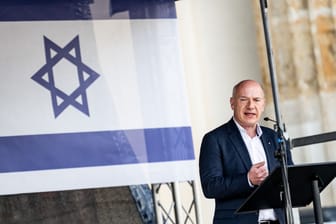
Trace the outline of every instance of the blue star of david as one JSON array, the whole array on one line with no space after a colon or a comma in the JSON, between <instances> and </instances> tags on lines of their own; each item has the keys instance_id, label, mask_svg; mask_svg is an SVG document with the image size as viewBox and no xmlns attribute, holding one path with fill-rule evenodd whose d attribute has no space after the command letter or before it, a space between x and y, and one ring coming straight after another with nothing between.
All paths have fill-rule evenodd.
<instances>
[{"instance_id":1,"label":"blue star of david","mask_svg":"<svg viewBox=\"0 0 336 224\"><path fill-rule=\"evenodd\" d=\"M67 107L71 105L80 111L88 116L90 115L89 112L88 102L86 93L86 89L99 77L99 74L94 71L86 65L81 61L81 57L79 43L79 37L77 36L72 40L63 48L60 47L46 37L44 35L44 41L46 60L46 64L41 67L31 78L38 83L50 91L54 113L56 119ZM77 73L79 82L79 86L73 90L70 96L60 89L55 86L55 82L53 68L61 59L66 59L75 66L77 67ZM56 54L52 56L51 51L54 51ZM81 102L79 102L75 99L81 99ZM74 55L71 54L71 51L74 51ZM83 74L87 74L86 76Z\"/></svg>"}]
</instances>

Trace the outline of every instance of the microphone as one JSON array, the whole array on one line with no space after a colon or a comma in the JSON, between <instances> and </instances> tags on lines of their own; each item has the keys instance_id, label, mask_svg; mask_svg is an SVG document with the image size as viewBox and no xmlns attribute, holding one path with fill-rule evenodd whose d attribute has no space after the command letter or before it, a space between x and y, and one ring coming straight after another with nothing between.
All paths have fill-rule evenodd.
<instances>
[{"instance_id":1,"label":"microphone","mask_svg":"<svg viewBox=\"0 0 336 224\"><path fill-rule=\"evenodd\" d=\"M274 123L275 123L274 126L274 130L277 131L279 130L279 127L277 125L277 121L272 119L268 117L266 117L265 116L264 121L270 121ZM283 130L284 128L283 133L284 137L287 141L289 138L289 137L286 131L286 127L284 123L283 126Z\"/></svg>"},{"instance_id":2,"label":"microphone","mask_svg":"<svg viewBox=\"0 0 336 224\"><path fill-rule=\"evenodd\" d=\"M270 121L276 123L278 123L276 121L268 117L266 117L265 116L264 121Z\"/></svg>"}]
</instances>

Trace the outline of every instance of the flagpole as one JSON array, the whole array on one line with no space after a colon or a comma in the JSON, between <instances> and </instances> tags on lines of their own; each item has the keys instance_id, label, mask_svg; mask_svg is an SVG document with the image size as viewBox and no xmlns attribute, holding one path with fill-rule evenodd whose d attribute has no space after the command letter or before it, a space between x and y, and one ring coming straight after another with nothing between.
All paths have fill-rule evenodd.
<instances>
[{"instance_id":1,"label":"flagpole","mask_svg":"<svg viewBox=\"0 0 336 224\"><path fill-rule=\"evenodd\" d=\"M275 68L273 61L273 57L272 52L270 37L268 29L267 14L267 0L260 0L260 5L265 38L267 55L271 82L274 105L276 120L276 129L278 136L279 147L278 152L276 156L280 163L281 167L282 180L283 184L284 196L282 199L284 203L286 222L288 224L293 224L293 215L291 198L289 185L288 180L287 156L286 154L288 145L287 147L286 140L284 134L284 125L281 120L280 110L279 106L278 97L278 89Z\"/></svg>"}]
</instances>

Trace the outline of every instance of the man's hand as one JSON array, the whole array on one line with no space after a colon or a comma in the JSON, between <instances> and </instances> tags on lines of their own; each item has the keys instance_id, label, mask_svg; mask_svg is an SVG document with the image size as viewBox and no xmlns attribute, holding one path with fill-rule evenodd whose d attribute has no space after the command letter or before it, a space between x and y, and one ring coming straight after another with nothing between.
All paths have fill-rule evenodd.
<instances>
[{"instance_id":1,"label":"man's hand","mask_svg":"<svg viewBox=\"0 0 336 224\"><path fill-rule=\"evenodd\" d=\"M268 176L268 172L264 161L257 163L253 165L250 169L248 173L248 177L250 181L253 185L260 185L261 182Z\"/></svg>"}]
</instances>

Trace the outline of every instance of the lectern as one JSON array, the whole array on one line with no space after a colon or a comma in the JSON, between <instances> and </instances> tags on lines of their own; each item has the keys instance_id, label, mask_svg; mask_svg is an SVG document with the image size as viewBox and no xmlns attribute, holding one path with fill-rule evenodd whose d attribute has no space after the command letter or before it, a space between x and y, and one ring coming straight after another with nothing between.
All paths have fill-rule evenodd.
<instances>
[{"instance_id":1,"label":"lectern","mask_svg":"<svg viewBox=\"0 0 336 224\"><path fill-rule=\"evenodd\" d=\"M316 223L323 223L323 219L320 198L320 192L333 180L336 175L336 162L327 162L325 163L319 163L296 165L288 166L288 180L290 189L290 193L293 207L303 207L313 202L315 219ZM282 181L281 170L279 166L268 176L262 184L258 186L240 207L236 211L236 213L242 213L255 211L268 208L284 208L284 193Z\"/></svg>"}]
</instances>

